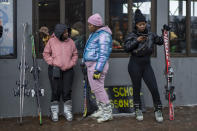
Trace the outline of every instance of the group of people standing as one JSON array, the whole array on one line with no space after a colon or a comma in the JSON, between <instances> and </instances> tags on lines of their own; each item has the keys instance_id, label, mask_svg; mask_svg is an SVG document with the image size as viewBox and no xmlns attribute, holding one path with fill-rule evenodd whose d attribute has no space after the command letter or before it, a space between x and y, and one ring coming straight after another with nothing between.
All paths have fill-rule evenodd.
<instances>
[{"instance_id":1,"label":"group of people standing","mask_svg":"<svg viewBox=\"0 0 197 131\"><path fill-rule=\"evenodd\" d=\"M50 82L52 92L51 99L51 104L50 108L51 112L51 117L53 121L58 121L59 106L61 96L64 103L63 108L65 118L69 121L72 121L73 117L72 108L72 101L71 97L74 72L73 68L76 64L78 59L78 54L77 49L74 42L70 37L71 33L71 29L63 24L57 24L55 27L54 33L52 34L45 47L43 53L43 58L49 64L48 71L48 75ZM141 108L140 92L141 88L141 82L142 78L143 78L150 91L152 95L155 109L155 117L158 122L163 122L162 109L162 105L154 73L150 63L150 58L153 51L153 44L163 45L163 39L155 34L146 29L146 19L138 8L135 13L135 26L133 30L126 38L124 43L124 47L126 52L131 53L131 55L128 67L128 71L130 75L133 86L134 104L136 119L140 121L143 120L143 114ZM88 81L92 91L96 97L96 102L99 109L89 116L97 119L98 124L113 119L112 112L112 107L108 95L104 88L104 80L109 68L109 57L112 50L112 33L109 27L104 25L102 17L97 13L88 18L88 28L91 33L86 43L83 55L82 62L87 68Z\"/></svg>"}]
</instances>

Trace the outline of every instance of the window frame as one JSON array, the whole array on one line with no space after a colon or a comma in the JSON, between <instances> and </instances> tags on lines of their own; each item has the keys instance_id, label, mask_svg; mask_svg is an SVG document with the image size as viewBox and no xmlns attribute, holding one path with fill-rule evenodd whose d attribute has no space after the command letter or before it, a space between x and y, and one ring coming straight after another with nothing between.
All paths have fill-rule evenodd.
<instances>
[{"instance_id":1,"label":"window frame","mask_svg":"<svg viewBox=\"0 0 197 131\"><path fill-rule=\"evenodd\" d=\"M156 32L157 28L157 0L151 0L151 30L152 32ZM133 12L132 7L133 0L128 0L128 27L128 31L131 32L132 30L133 19L132 16ZM109 11L110 7L109 0L105 0L105 24L108 25L109 25L110 19L109 15ZM115 58L125 58L130 56L130 53L126 53L124 52L118 53L112 52L110 56L110 57ZM154 50L154 52L152 56L155 57L157 56L157 50L155 45Z\"/></svg>"},{"instance_id":2,"label":"window frame","mask_svg":"<svg viewBox=\"0 0 197 131\"><path fill-rule=\"evenodd\" d=\"M13 55L8 55L6 56L0 55L0 59L16 59L17 57L17 2L15 1L13 1L13 17L12 15L13 19Z\"/></svg>"}]
</instances>

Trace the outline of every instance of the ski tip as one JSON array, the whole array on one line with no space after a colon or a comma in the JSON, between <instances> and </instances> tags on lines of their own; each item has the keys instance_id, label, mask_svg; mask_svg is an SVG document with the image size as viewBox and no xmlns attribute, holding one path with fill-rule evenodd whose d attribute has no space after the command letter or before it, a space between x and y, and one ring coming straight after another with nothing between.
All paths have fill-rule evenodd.
<instances>
[{"instance_id":1,"label":"ski tip","mask_svg":"<svg viewBox=\"0 0 197 131\"><path fill-rule=\"evenodd\" d=\"M171 121L174 121L175 120L174 117L169 117L170 122Z\"/></svg>"},{"instance_id":2,"label":"ski tip","mask_svg":"<svg viewBox=\"0 0 197 131\"><path fill-rule=\"evenodd\" d=\"M171 121L175 120L174 119L174 116L170 116L169 119Z\"/></svg>"}]
</instances>

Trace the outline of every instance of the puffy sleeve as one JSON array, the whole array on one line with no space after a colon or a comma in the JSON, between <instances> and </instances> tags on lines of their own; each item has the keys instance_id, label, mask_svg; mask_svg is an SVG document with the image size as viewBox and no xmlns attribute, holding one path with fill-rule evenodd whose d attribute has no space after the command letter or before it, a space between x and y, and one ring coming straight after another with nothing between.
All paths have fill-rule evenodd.
<instances>
[{"instance_id":1,"label":"puffy sleeve","mask_svg":"<svg viewBox=\"0 0 197 131\"><path fill-rule=\"evenodd\" d=\"M74 41L73 42L72 47L73 45L72 57L71 62L72 60L71 65L72 63L71 67L72 66L76 65L78 58L78 52L75 44Z\"/></svg>"},{"instance_id":2,"label":"puffy sleeve","mask_svg":"<svg viewBox=\"0 0 197 131\"><path fill-rule=\"evenodd\" d=\"M109 58L110 54L112 50L112 38L110 34L105 32L106 33L101 33L99 37L99 55L95 69L96 70L102 72L106 62Z\"/></svg>"},{"instance_id":3,"label":"puffy sleeve","mask_svg":"<svg viewBox=\"0 0 197 131\"><path fill-rule=\"evenodd\" d=\"M126 52L130 52L136 48L138 47L139 42L137 40L137 36L133 33L132 33L128 35L125 40L124 45L124 49Z\"/></svg>"},{"instance_id":4,"label":"puffy sleeve","mask_svg":"<svg viewBox=\"0 0 197 131\"><path fill-rule=\"evenodd\" d=\"M53 64L52 51L50 43L52 41L49 40L46 45L43 52L43 57L46 62L50 65L52 65Z\"/></svg>"}]
</instances>

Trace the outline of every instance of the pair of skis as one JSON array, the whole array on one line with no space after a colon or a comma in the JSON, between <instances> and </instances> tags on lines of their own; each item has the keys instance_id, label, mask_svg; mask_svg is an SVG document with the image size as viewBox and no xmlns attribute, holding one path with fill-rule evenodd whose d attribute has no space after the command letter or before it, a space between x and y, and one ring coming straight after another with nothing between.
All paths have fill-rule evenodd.
<instances>
[{"instance_id":1,"label":"pair of skis","mask_svg":"<svg viewBox=\"0 0 197 131\"><path fill-rule=\"evenodd\" d=\"M34 40L34 36L32 34L31 38L32 44L32 52L33 66L31 68L30 72L32 73L34 80L34 87L35 88L31 89L31 94L33 98L35 96L37 104L38 112L39 120L39 124L42 125L42 115L40 101L40 96L44 96L44 89L41 89L39 83L39 74L41 69L40 68L38 65L36 57L35 46Z\"/></svg>"},{"instance_id":2,"label":"pair of skis","mask_svg":"<svg viewBox=\"0 0 197 131\"><path fill-rule=\"evenodd\" d=\"M19 96L19 103L20 108L19 111L20 109L19 118L19 123L22 124L23 118L23 112L24 102L24 98L25 96L29 96L30 94L30 90L27 89L27 85L26 74L27 69L29 68L27 63L26 60L26 44L25 33L27 28L27 24L23 24L23 38L22 47L20 61L18 67L18 68L20 72L20 77L18 81L16 81L17 87L17 89L14 89L14 96Z\"/></svg>"},{"instance_id":3,"label":"pair of skis","mask_svg":"<svg viewBox=\"0 0 197 131\"><path fill-rule=\"evenodd\" d=\"M172 81L174 74L173 68L171 66L170 56L169 39L169 30L170 30L169 26L165 25L163 27L163 31L164 45L165 57L166 65L166 69L165 73L167 82L166 87L165 85L166 92L165 96L168 101L169 114L169 118L170 120L174 120L174 109L173 102L176 98L176 97L174 93L174 89L176 88L172 85Z\"/></svg>"},{"instance_id":4,"label":"pair of skis","mask_svg":"<svg viewBox=\"0 0 197 131\"><path fill-rule=\"evenodd\" d=\"M19 123L22 124L23 122L23 118L24 100L25 96L30 96L31 93L32 97L34 97L35 95L36 99L38 108L39 122L41 126L42 124L42 116L40 104L40 96L43 96L44 94L44 90L42 89L40 89L39 82L39 77L40 67L39 67L36 59L35 46L34 42L34 38L35 37L31 36L32 44L32 52L33 66L31 67L31 71L29 71L33 74L34 82L34 88L32 89L27 89L27 83L28 85L26 78L26 73L29 68L29 67L26 60L26 37L27 23L26 23L24 24L23 25L23 38L21 54L20 61L18 66L20 73L20 77L18 81L16 81L17 87L17 89L14 89L14 96L19 96L20 111L19 116Z\"/></svg>"}]
</instances>

